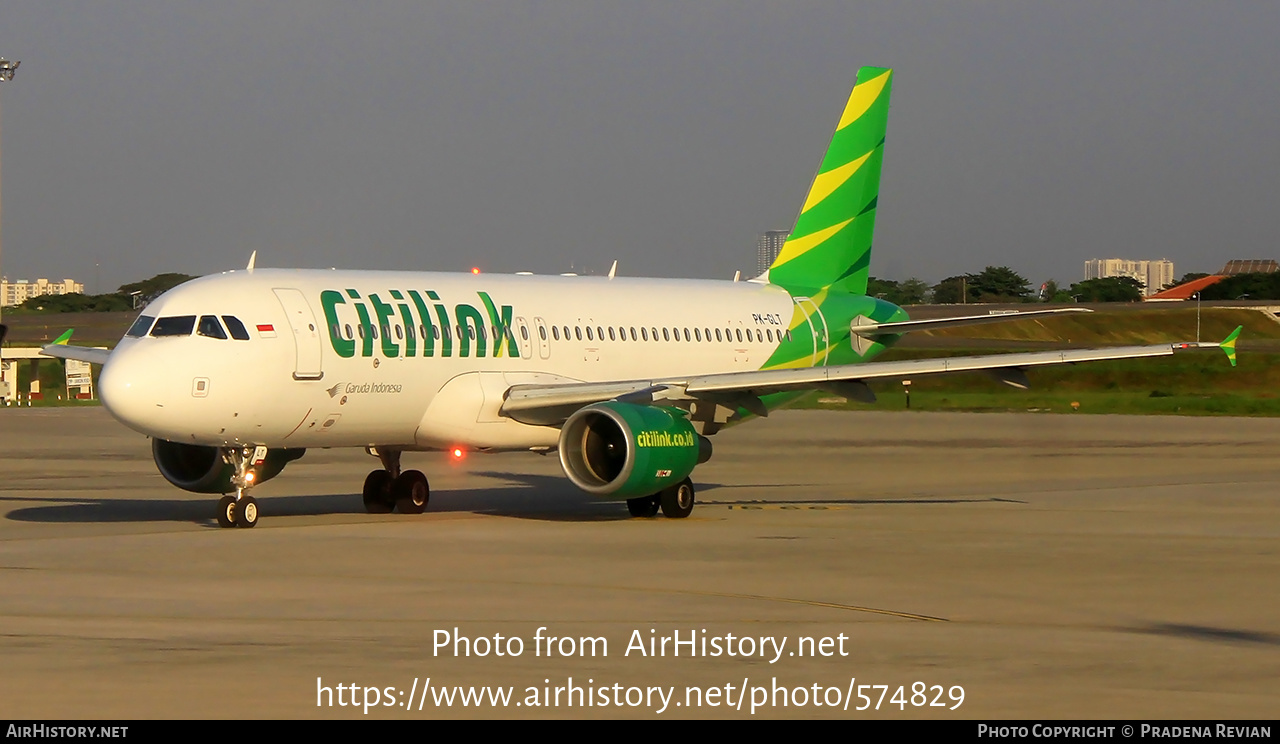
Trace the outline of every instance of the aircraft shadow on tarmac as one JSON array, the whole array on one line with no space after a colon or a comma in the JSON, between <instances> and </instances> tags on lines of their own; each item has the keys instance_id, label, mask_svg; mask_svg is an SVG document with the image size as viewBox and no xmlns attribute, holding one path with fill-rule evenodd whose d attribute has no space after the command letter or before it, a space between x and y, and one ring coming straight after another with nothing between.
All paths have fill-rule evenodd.
<instances>
[{"instance_id":1,"label":"aircraft shadow on tarmac","mask_svg":"<svg viewBox=\"0 0 1280 744\"><path fill-rule=\"evenodd\" d=\"M623 501L602 501L576 489L564 477L493 471L475 474L508 482L504 485L476 489L432 492L427 513L472 513L544 521L610 521L631 519ZM47 523L79 523L186 522L214 528L214 498L195 496L167 499L155 499L0 496L0 503L35 502L41 505L17 508L5 516L11 521ZM263 518L365 513L360 494L340 493L334 494L262 496L258 501ZM971 498L910 497L906 498L864 498L747 500L709 499L703 503L719 506L794 506L988 503L994 501L1009 502L1015 500L989 497ZM751 486L698 483L698 493ZM811 484L761 484L757 487L794 488ZM378 519L399 520L405 517L390 515Z\"/></svg>"},{"instance_id":2,"label":"aircraft shadow on tarmac","mask_svg":"<svg viewBox=\"0 0 1280 744\"><path fill-rule=\"evenodd\" d=\"M846 505L946 504L985 503L1005 503L1026 504L1025 500L1004 497L986 496L956 497L940 497L918 493L907 496L869 496L837 498L783 499L743 499L737 500L700 498L699 503L707 505L728 506L807 506ZM768 488L785 489L803 487L819 487L825 484L703 484L698 486L700 494L716 489L757 488Z\"/></svg>"},{"instance_id":3,"label":"aircraft shadow on tarmac","mask_svg":"<svg viewBox=\"0 0 1280 744\"><path fill-rule=\"evenodd\" d=\"M525 498L521 508L513 510L510 500L512 489L445 493L444 497L457 496L461 501L456 508L442 508L438 511L472 511L531 519L571 519L592 520L629 518L625 510L611 507L622 507L622 501L602 501L577 490L561 477L490 471L476 474L482 476L510 481L524 486L514 490ZM948 498L917 495L906 497L852 497L848 498L740 500L706 497L708 493L722 489L756 488L777 489L780 494L788 489L822 487L821 483L720 484L696 483L699 503L718 506L750 506L767 504L774 506L870 505L992 503L1027 503L1016 499L993 497ZM498 494L506 503L480 506L474 499L486 493ZM584 510L607 508L608 514L584 515ZM432 509L436 510L436 495L432 494Z\"/></svg>"},{"instance_id":4,"label":"aircraft shadow on tarmac","mask_svg":"<svg viewBox=\"0 0 1280 744\"><path fill-rule=\"evenodd\" d=\"M562 478L504 473L483 473L487 476L516 482L510 485L468 490L432 492L427 513L480 513L531 519L592 521L628 518L624 502L601 502L579 491ZM215 528L214 510L215 498L193 495L188 497L165 499L141 499L98 497L22 497L0 496L0 503L35 502L41 505L17 508L6 515L9 520L25 522L68 523L188 522ZM361 496L357 493L303 495L256 495L262 517L269 518L365 513ZM406 518L398 514L377 518L398 521Z\"/></svg>"},{"instance_id":5,"label":"aircraft shadow on tarmac","mask_svg":"<svg viewBox=\"0 0 1280 744\"><path fill-rule=\"evenodd\" d=\"M1194 625L1169 623L1163 623L1144 627L1124 629L1133 632L1151 635L1171 636L1196 640L1218 642L1256 644L1274 646L1280 646L1280 635L1262 632Z\"/></svg>"}]
</instances>

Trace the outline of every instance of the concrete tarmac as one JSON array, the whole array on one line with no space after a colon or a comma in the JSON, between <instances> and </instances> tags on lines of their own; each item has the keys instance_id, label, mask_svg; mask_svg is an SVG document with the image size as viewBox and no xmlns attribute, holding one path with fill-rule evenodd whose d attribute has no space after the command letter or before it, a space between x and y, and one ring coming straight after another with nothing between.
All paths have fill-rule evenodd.
<instances>
[{"instance_id":1,"label":"concrete tarmac","mask_svg":"<svg viewBox=\"0 0 1280 744\"><path fill-rule=\"evenodd\" d=\"M263 517L254 530L216 528L214 498L173 489L156 473L147 439L118 425L101 408L0 410L0 717L31 719L314 717L363 718L492 717L1275 718L1280 691L1280 421L1259 419L980 414L786 412L717 434L715 457L695 472L699 503L689 520L629 519L624 504L597 502L571 487L553 456L475 454L458 463L441 454L405 455L432 479L431 509L421 516L364 515L358 490L376 460L358 451L314 450L255 491ZM509 705L437 704L435 696L456 687L513 687ZM635 646L678 633L708 646L666 646L666 655L644 655ZM455 631L474 644L434 646Z\"/></svg>"}]
</instances>

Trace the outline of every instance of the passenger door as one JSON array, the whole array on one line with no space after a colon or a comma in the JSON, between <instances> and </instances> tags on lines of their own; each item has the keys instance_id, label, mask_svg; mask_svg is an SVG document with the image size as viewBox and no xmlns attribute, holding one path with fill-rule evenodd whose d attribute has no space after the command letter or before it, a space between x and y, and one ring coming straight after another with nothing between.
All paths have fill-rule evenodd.
<instances>
[{"instance_id":1,"label":"passenger door","mask_svg":"<svg viewBox=\"0 0 1280 744\"><path fill-rule=\"evenodd\" d=\"M321 368L322 352L321 340L314 314L300 290L289 288L275 288L273 290L285 311L292 329L295 343L296 357L293 377L297 380L317 380L323 378L323 372Z\"/></svg>"},{"instance_id":2,"label":"passenger door","mask_svg":"<svg viewBox=\"0 0 1280 744\"><path fill-rule=\"evenodd\" d=\"M825 366L829 352L828 345L828 331L824 317L816 304L809 297L795 297L793 302L805 313L813 343L812 367ZM800 332L800 328L796 328L797 332Z\"/></svg>"}]
</instances>

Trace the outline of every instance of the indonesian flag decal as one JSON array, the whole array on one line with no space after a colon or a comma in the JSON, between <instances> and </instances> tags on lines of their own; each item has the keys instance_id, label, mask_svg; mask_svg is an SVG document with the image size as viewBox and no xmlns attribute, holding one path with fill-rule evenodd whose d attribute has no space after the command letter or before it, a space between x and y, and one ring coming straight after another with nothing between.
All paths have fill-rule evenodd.
<instances>
[{"instance_id":1,"label":"indonesian flag decal","mask_svg":"<svg viewBox=\"0 0 1280 744\"><path fill-rule=\"evenodd\" d=\"M275 338L277 334L274 328L273 324L257 324L256 327L260 337L265 338Z\"/></svg>"}]
</instances>

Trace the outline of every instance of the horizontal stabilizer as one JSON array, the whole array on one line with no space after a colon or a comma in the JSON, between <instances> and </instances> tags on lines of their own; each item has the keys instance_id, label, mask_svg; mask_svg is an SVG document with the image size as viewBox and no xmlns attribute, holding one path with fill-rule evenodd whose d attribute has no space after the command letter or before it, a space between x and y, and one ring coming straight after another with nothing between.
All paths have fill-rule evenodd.
<instances>
[{"instance_id":1,"label":"horizontal stabilizer","mask_svg":"<svg viewBox=\"0 0 1280 744\"><path fill-rule=\"evenodd\" d=\"M1024 370L1016 367L1007 367L988 370L986 372L992 379L1017 389L1026 390L1030 390L1030 383Z\"/></svg>"},{"instance_id":2,"label":"horizontal stabilizer","mask_svg":"<svg viewBox=\"0 0 1280 744\"><path fill-rule=\"evenodd\" d=\"M1087 308L1072 307L1027 311L1020 311L980 315L935 319L913 320L879 323L874 322L862 317L855 319L851 327L853 333L863 337L891 334L900 334L913 331L932 330L954 327L1006 322L1065 313L1089 313L1094 311Z\"/></svg>"}]
</instances>

